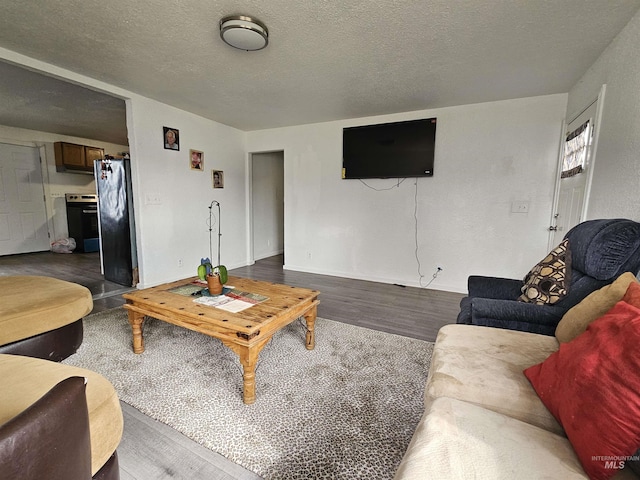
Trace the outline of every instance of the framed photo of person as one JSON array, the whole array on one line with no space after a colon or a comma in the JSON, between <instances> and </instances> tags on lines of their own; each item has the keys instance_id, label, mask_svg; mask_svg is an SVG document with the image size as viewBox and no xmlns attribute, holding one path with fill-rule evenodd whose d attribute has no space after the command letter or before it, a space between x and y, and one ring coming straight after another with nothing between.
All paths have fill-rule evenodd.
<instances>
[{"instance_id":1,"label":"framed photo of person","mask_svg":"<svg viewBox=\"0 0 640 480\"><path fill-rule=\"evenodd\" d=\"M190 168L193 170L204 171L204 152L191 149L189 150Z\"/></svg>"},{"instance_id":2,"label":"framed photo of person","mask_svg":"<svg viewBox=\"0 0 640 480\"><path fill-rule=\"evenodd\" d=\"M164 148L167 149L178 151L180 150L179 145L179 130L174 128L168 127L163 127L164 144Z\"/></svg>"},{"instance_id":3,"label":"framed photo of person","mask_svg":"<svg viewBox=\"0 0 640 480\"><path fill-rule=\"evenodd\" d=\"M223 171L217 170L212 170L213 189L214 188L224 188L224 176Z\"/></svg>"}]
</instances>

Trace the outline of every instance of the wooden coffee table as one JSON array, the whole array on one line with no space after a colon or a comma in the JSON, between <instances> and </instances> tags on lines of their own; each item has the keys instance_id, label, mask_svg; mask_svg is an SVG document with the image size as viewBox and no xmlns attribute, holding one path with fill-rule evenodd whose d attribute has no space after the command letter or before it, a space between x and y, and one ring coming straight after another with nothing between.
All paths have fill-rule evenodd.
<instances>
[{"instance_id":1,"label":"wooden coffee table","mask_svg":"<svg viewBox=\"0 0 640 480\"><path fill-rule=\"evenodd\" d=\"M310 350L315 346L314 324L316 320L319 291L230 276L227 284L238 290L265 296L269 299L237 313L233 313L217 308L196 303L191 295L183 295L169 291L192 283L196 277L124 294L133 336L133 351L138 354L144 352L143 327L144 317L148 316L220 339L222 343L239 355L243 370L243 400L245 404L255 403L255 369L259 353L276 332L300 317L304 317L306 324L306 348Z\"/></svg>"}]
</instances>

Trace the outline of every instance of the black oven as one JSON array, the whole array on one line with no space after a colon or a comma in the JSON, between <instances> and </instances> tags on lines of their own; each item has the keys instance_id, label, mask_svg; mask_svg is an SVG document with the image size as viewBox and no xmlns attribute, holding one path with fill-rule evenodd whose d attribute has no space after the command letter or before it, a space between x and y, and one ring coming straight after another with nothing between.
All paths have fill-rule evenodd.
<instances>
[{"instance_id":1,"label":"black oven","mask_svg":"<svg viewBox=\"0 0 640 480\"><path fill-rule=\"evenodd\" d=\"M66 194L66 208L69 237L74 238L76 242L76 251L81 252L94 252L99 251L98 207L97 203L98 197L96 194Z\"/></svg>"}]
</instances>

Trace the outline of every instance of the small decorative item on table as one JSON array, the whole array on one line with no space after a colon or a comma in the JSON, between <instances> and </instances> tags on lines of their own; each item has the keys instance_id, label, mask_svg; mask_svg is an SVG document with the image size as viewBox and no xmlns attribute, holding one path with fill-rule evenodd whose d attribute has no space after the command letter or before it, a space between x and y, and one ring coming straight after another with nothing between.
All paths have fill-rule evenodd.
<instances>
[{"instance_id":1,"label":"small decorative item on table","mask_svg":"<svg viewBox=\"0 0 640 480\"><path fill-rule=\"evenodd\" d=\"M209 206L209 224L210 257L212 256L211 235L213 223L212 220L212 209L215 204L218 208L218 217L217 221L218 233L218 263L214 268L209 258L203 258L197 270L198 276L202 281L207 281L209 293L212 295L220 295L223 291L223 286L228 280L228 274L226 266L220 264L220 240L221 236L220 225L220 203L214 199Z\"/></svg>"},{"instance_id":2,"label":"small decorative item on table","mask_svg":"<svg viewBox=\"0 0 640 480\"><path fill-rule=\"evenodd\" d=\"M220 295L223 290L223 285L221 281L220 276L216 274L211 274L206 277L207 280L208 290L211 295Z\"/></svg>"},{"instance_id":3,"label":"small decorative item on table","mask_svg":"<svg viewBox=\"0 0 640 480\"><path fill-rule=\"evenodd\" d=\"M228 278L227 268L223 265L212 266L208 259L202 259L201 264L198 268L198 277L202 280L206 280L209 292L212 295L220 295L223 290L223 285L227 282Z\"/></svg>"}]
</instances>

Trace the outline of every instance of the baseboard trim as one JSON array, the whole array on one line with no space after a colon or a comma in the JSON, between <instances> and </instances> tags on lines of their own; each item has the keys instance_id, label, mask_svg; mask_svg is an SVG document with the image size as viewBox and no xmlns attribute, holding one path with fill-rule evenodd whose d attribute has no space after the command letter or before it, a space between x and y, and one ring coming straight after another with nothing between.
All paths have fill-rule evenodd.
<instances>
[{"instance_id":1,"label":"baseboard trim","mask_svg":"<svg viewBox=\"0 0 640 480\"><path fill-rule=\"evenodd\" d=\"M254 262L260 260L274 256L284 254L284 249L280 249L282 250L273 251L273 252L259 254L258 256L254 256Z\"/></svg>"},{"instance_id":2,"label":"baseboard trim","mask_svg":"<svg viewBox=\"0 0 640 480\"><path fill-rule=\"evenodd\" d=\"M406 279L370 276L336 271L325 271L298 266L290 264L283 265L284 270L296 271L306 273L330 276L381 283L393 285L401 285L409 287L422 288L441 291L466 294L466 289L461 289L454 286L445 284L435 281L427 287L421 286L419 282L411 281L407 282Z\"/></svg>"}]
</instances>

